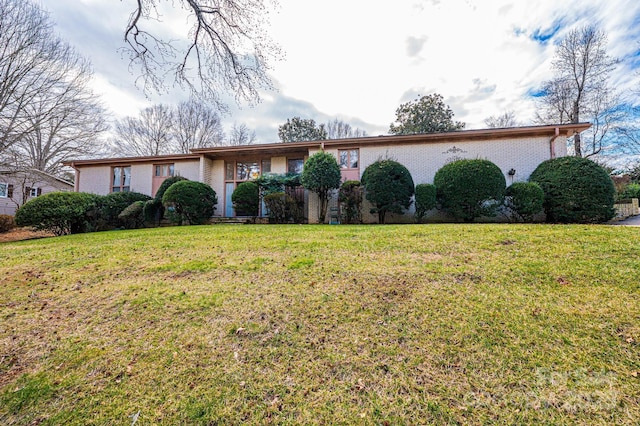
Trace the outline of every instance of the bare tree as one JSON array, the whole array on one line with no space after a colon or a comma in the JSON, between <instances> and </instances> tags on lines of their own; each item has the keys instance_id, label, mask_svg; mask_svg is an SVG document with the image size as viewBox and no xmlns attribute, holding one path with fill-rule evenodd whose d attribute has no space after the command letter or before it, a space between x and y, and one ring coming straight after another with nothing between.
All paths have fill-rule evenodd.
<instances>
[{"instance_id":1,"label":"bare tree","mask_svg":"<svg viewBox=\"0 0 640 426\"><path fill-rule=\"evenodd\" d=\"M171 153L176 153L176 148L172 146L173 138L173 112L168 106L161 104L156 104L141 111L139 118L131 117L116 121L114 128L117 138L114 142L114 149L118 155L133 156L152 156Z\"/></svg>"},{"instance_id":2,"label":"bare tree","mask_svg":"<svg viewBox=\"0 0 640 426\"><path fill-rule=\"evenodd\" d=\"M60 174L62 167L61 162L70 157L80 157L97 154L100 149L96 141L101 133L106 131L108 127L104 118L104 110L88 86L92 75L89 63L73 51L69 51L65 62L56 64L64 71L65 78L57 82L46 92L36 94L28 104L23 106L23 113L28 131L23 132L11 148L15 164L26 170L33 169L56 175Z\"/></svg>"},{"instance_id":3,"label":"bare tree","mask_svg":"<svg viewBox=\"0 0 640 426\"><path fill-rule=\"evenodd\" d=\"M255 143L256 139L256 132L251 130L243 123L239 125L234 122L228 141L227 139L227 144L231 146L244 145L249 145Z\"/></svg>"},{"instance_id":4,"label":"bare tree","mask_svg":"<svg viewBox=\"0 0 640 426\"><path fill-rule=\"evenodd\" d=\"M485 119L484 122L487 128L501 128L514 127L519 125L515 117L515 111L511 110L496 116L490 116Z\"/></svg>"},{"instance_id":5,"label":"bare tree","mask_svg":"<svg viewBox=\"0 0 640 426\"><path fill-rule=\"evenodd\" d=\"M55 35L52 24L47 14L31 1L0 0L0 152L4 152L25 134L32 130L33 120L25 114L27 106L49 92L54 87L68 78L66 71L74 66L73 61L69 62L69 58L76 55L71 47Z\"/></svg>"},{"instance_id":6,"label":"bare tree","mask_svg":"<svg viewBox=\"0 0 640 426\"><path fill-rule=\"evenodd\" d=\"M192 25L188 32L186 45L179 41L163 39L148 29L161 18L160 0L137 0L124 34L131 66L141 69L141 78L145 90L163 91L168 87L164 77L171 74L178 84L215 102L219 108L223 106L222 93L229 92L234 94L237 100L255 101L259 99L258 90L263 87L270 88L271 84L266 72L269 60L279 57L279 48L270 41L264 30L270 10L277 5L277 0L176 0L173 5L187 11Z\"/></svg>"},{"instance_id":7,"label":"bare tree","mask_svg":"<svg viewBox=\"0 0 640 426\"><path fill-rule=\"evenodd\" d=\"M608 56L606 48L607 38L605 33L593 26L585 27L571 31L556 49L553 65L556 75L553 79L545 83L543 90L545 94L542 98L537 120L541 122L576 123L587 120L591 121L602 120L608 110L603 107L603 99L608 103L615 98L609 79L611 73L620 60ZM605 138L597 135L588 146L584 145L580 134L575 134L573 142L575 155L580 157L595 155L603 148L601 143ZM599 129L610 131L610 124Z\"/></svg>"},{"instance_id":8,"label":"bare tree","mask_svg":"<svg viewBox=\"0 0 640 426\"><path fill-rule=\"evenodd\" d=\"M325 127L327 134L327 139L340 139L349 138L362 137L366 136L366 132L358 128L354 128L349 124L341 120L335 119L328 122Z\"/></svg>"},{"instance_id":9,"label":"bare tree","mask_svg":"<svg viewBox=\"0 0 640 426\"><path fill-rule=\"evenodd\" d=\"M215 110L205 103L197 100L192 100L185 102L181 102L177 107L174 113L173 134L174 144L177 152L184 153L189 153L192 148L200 148L223 145L224 143L224 133L219 115Z\"/></svg>"}]
</instances>

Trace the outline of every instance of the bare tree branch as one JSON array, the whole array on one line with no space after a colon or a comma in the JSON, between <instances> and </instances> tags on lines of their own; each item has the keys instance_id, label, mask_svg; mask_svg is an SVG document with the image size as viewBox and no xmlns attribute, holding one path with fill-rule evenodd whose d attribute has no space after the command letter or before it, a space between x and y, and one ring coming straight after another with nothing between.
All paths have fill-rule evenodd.
<instances>
[{"instance_id":1,"label":"bare tree branch","mask_svg":"<svg viewBox=\"0 0 640 426\"><path fill-rule=\"evenodd\" d=\"M149 21L160 20L159 7L163 0L137 0L135 9L130 16L124 35L131 66L140 70L140 80L145 91L165 92L170 84L167 80L169 76L180 86L189 89L194 95L213 101L218 109L224 108L223 94L232 93L237 101L255 102L259 100L259 89L273 87L266 73L269 68L269 61L280 57L280 50L266 35L265 30L270 9L277 7L277 0L174 0L173 7L180 6L189 13L191 24L186 45L175 40L165 40L146 29Z\"/></svg>"}]
</instances>

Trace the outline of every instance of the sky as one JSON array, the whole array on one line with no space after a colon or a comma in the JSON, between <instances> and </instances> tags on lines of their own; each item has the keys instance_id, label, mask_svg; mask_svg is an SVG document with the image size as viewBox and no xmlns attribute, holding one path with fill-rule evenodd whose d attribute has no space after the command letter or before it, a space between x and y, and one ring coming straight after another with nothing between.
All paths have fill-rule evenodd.
<instances>
[{"instance_id":1,"label":"sky","mask_svg":"<svg viewBox=\"0 0 640 426\"><path fill-rule=\"evenodd\" d=\"M622 60L612 77L615 86L635 102L640 82L640 0L539 0L535 1L479 0L328 0L312 2L305 0L280 0L278 7L272 10L266 31L283 52L282 59L271 63L270 75L275 90L261 92L262 101L254 107L230 101L228 114L221 116L227 130L235 123L244 123L256 131L258 143L278 142L277 127L293 116L312 118L319 124L337 118L366 131L368 135L386 134L400 104L431 93L439 93L454 112L456 120L465 122L468 129L484 127L484 118L513 110L518 122L532 125L535 115L535 96L543 82L553 76L551 66L555 45L571 30L589 24L598 24L608 35L609 54ZM140 110L155 103L175 104L189 95L178 90L162 95L146 95L136 84L138 70L129 68L129 62L121 53L124 29L135 2L131 0L38 0L43 8L49 11L60 35L92 61L94 72L93 86L113 118L137 115ZM187 25L184 13L171 7L171 0L160 0L165 2L165 14L156 26L160 33L176 37L176 28Z\"/></svg>"}]
</instances>

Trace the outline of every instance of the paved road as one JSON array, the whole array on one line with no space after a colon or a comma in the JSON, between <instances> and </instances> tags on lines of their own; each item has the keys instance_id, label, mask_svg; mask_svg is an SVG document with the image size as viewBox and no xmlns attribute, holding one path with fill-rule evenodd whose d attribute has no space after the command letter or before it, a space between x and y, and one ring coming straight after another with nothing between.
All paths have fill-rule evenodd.
<instances>
[{"instance_id":1,"label":"paved road","mask_svg":"<svg viewBox=\"0 0 640 426\"><path fill-rule=\"evenodd\" d=\"M624 220L620 221L611 222L612 225L634 226L640 226L640 215L636 215L628 218Z\"/></svg>"}]
</instances>

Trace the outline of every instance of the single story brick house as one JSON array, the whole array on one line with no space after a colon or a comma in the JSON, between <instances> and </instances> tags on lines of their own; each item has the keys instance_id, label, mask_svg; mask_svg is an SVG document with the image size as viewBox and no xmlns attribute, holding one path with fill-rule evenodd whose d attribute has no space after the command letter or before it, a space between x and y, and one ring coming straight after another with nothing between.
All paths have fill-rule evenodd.
<instances>
[{"instance_id":1,"label":"single story brick house","mask_svg":"<svg viewBox=\"0 0 640 426\"><path fill-rule=\"evenodd\" d=\"M570 124L456 131L452 132L408 135L392 135L313 141L216 147L195 149L189 154L66 161L65 164L75 169L75 190L99 194L120 191L134 191L153 196L163 180L170 176L178 175L210 185L218 195L216 216L233 217L235 213L231 201L231 194L239 183L256 178L263 173L301 172L305 159L321 150L335 155L342 170L343 180L359 180L367 166L382 158L394 159L408 168L415 183L432 183L436 171L450 161L463 158L492 160L503 172L508 185L516 181L526 181L537 166L545 160L567 155L567 138L590 127L589 123ZM318 223L317 199L314 194L307 194L305 207L309 223ZM391 222L411 221L413 211L409 211L406 215L391 217ZM378 217L366 214L370 209L364 205L364 222L375 223Z\"/></svg>"},{"instance_id":2,"label":"single story brick house","mask_svg":"<svg viewBox=\"0 0 640 426\"><path fill-rule=\"evenodd\" d=\"M4 169L0 167L0 214L4 214L13 216L19 207L31 199L47 193L59 191L74 191L74 185L65 180L38 170L33 169L23 170L13 170L9 168Z\"/></svg>"}]
</instances>

